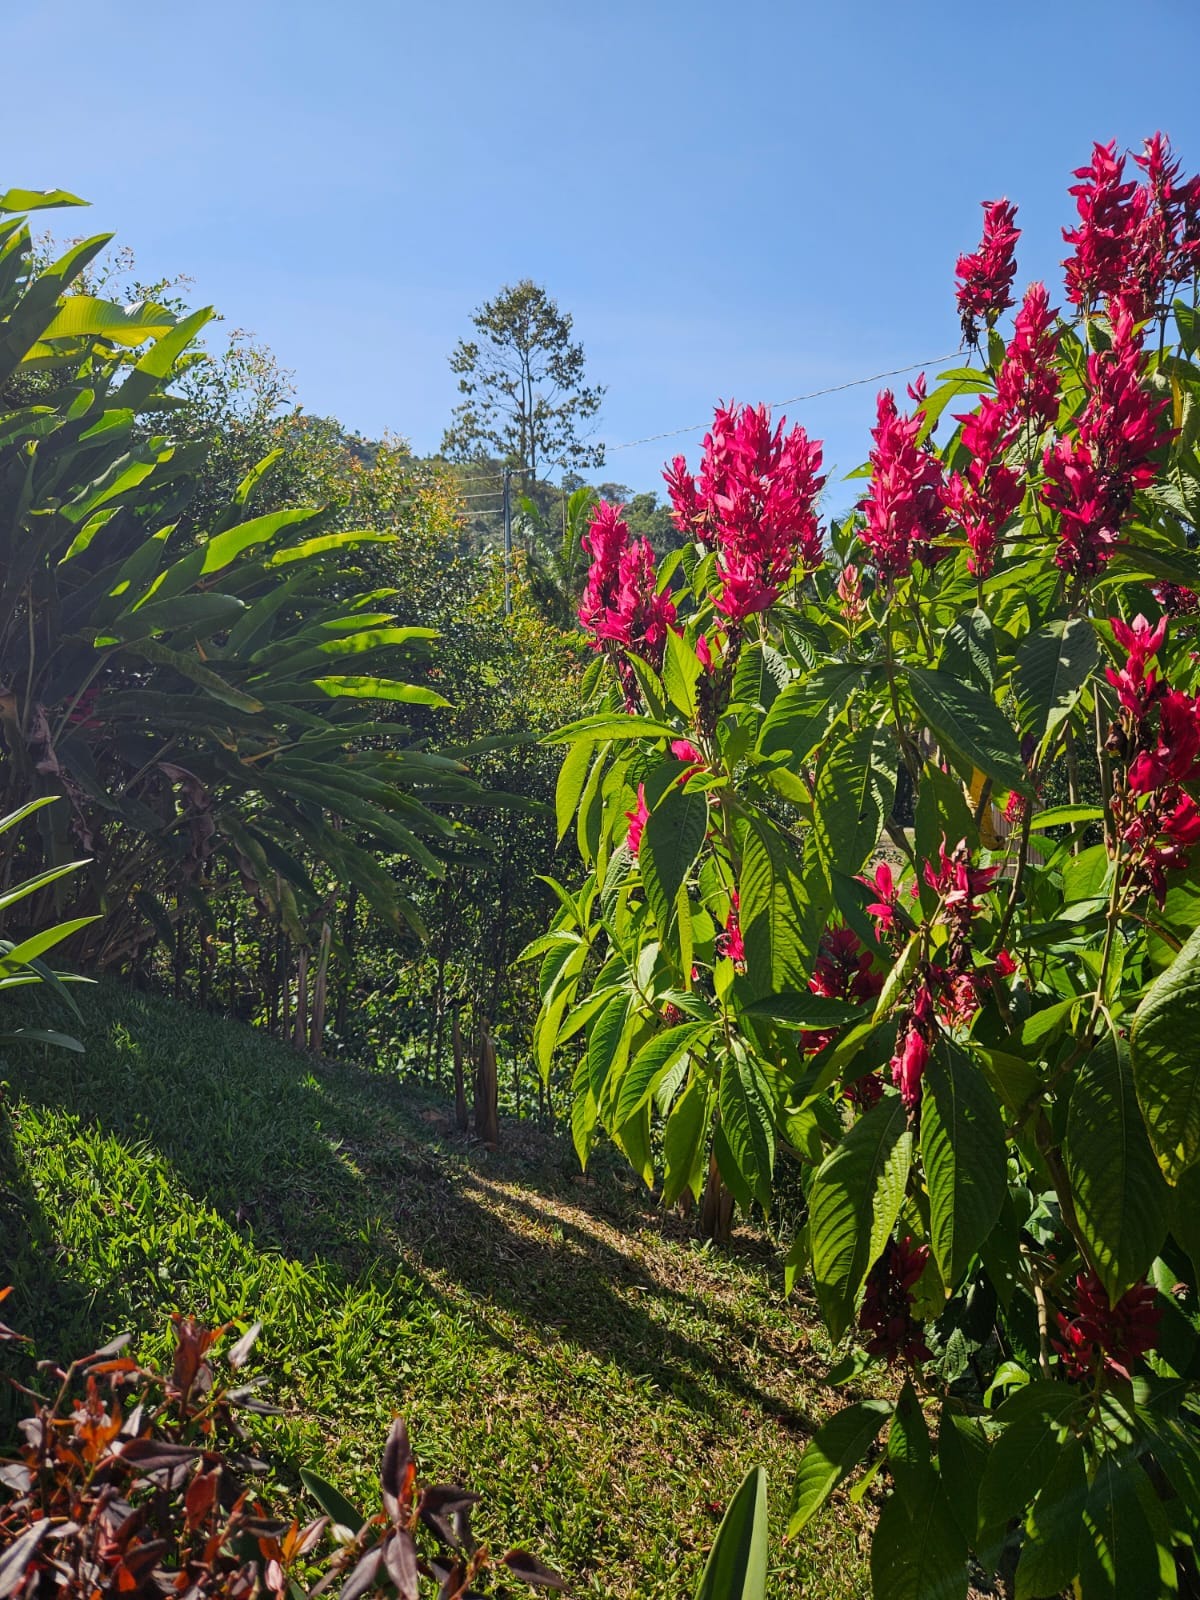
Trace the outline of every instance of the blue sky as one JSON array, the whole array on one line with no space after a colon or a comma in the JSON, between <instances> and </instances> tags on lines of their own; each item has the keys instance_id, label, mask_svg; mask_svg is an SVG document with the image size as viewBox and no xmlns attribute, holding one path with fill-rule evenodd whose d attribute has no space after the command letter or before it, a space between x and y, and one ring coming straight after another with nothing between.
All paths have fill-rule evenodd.
<instances>
[{"instance_id":1,"label":"blue sky","mask_svg":"<svg viewBox=\"0 0 1200 1600\"><path fill-rule=\"evenodd\" d=\"M958 337L953 298L954 257L978 241L981 199L1006 194L1021 206L1020 283L1041 275L1056 285L1070 174L1100 137L1135 144L1160 125L1171 134L1189 172L1200 167L1200 108L1193 88L1200 29L1198 0L1015 0L987 5L882 1L743 5L653 0L400 3L396 0L194 0L142 10L101 0L32 0L0 23L6 63L5 185L69 187L94 203L59 228L118 231L144 278L187 272L196 303L215 303L231 325L253 330L294 373L301 403L372 436L389 429L434 450L457 397L447 358L475 307L505 283L530 275L574 315L592 379L609 385L599 435L612 446L705 420L718 397L778 401L954 350ZM865 458L875 390L869 385L788 409L827 444L827 464L840 475ZM663 458L678 448L696 457L698 433L611 452L600 477L655 488ZM848 504L855 486L832 484L831 504Z\"/></svg>"}]
</instances>

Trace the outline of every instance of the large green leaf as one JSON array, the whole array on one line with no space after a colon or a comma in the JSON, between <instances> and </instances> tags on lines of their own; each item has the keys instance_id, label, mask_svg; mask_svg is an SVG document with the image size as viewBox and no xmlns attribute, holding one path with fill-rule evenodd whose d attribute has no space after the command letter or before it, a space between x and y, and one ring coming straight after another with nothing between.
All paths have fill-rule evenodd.
<instances>
[{"instance_id":1,"label":"large green leaf","mask_svg":"<svg viewBox=\"0 0 1200 1600\"><path fill-rule=\"evenodd\" d=\"M820 1427L805 1449L794 1486L787 1535L790 1540L803 1528L836 1488L861 1461L893 1408L890 1401L870 1399L856 1402L839 1412Z\"/></svg>"},{"instance_id":2,"label":"large green leaf","mask_svg":"<svg viewBox=\"0 0 1200 1600\"><path fill-rule=\"evenodd\" d=\"M818 770L814 799L814 832L819 852L831 872L834 867L850 875L857 873L875 847L885 818L890 814L894 798L898 750L889 728L865 727L851 731L827 747Z\"/></svg>"},{"instance_id":3,"label":"large green leaf","mask_svg":"<svg viewBox=\"0 0 1200 1600\"><path fill-rule=\"evenodd\" d=\"M677 918L678 897L704 842L708 820L707 798L702 791L688 791L674 784L651 811L644 828L638 854L638 861L649 907L660 932L665 936Z\"/></svg>"},{"instance_id":4,"label":"large green leaf","mask_svg":"<svg viewBox=\"0 0 1200 1600\"><path fill-rule=\"evenodd\" d=\"M754 994L763 996L782 992L806 989L833 896L828 870L813 849L803 855L770 823L753 819L746 834L739 885L741 926L746 950L748 975Z\"/></svg>"},{"instance_id":5,"label":"large green leaf","mask_svg":"<svg viewBox=\"0 0 1200 1600\"><path fill-rule=\"evenodd\" d=\"M163 307L146 301L128 305L121 305L85 294L67 296L41 335L43 341L56 338L102 337L124 346L135 346L163 335L175 324L176 318Z\"/></svg>"},{"instance_id":6,"label":"large green leaf","mask_svg":"<svg viewBox=\"0 0 1200 1600\"><path fill-rule=\"evenodd\" d=\"M809 1191L809 1226L817 1297L832 1337L838 1340L851 1322L858 1293L869 1269L891 1234L902 1204L912 1152L912 1137L900 1095L888 1090L878 1104L858 1120L813 1176Z\"/></svg>"},{"instance_id":7,"label":"large green leaf","mask_svg":"<svg viewBox=\"0 0 1200 1600\"><path fill-rule=\"evenodd\" d=\"M957 1286L971 1259L997 1220L1006 1188L1007 1175L1003 1124L996 1100L980 1068L956 1042L941 1034L927 1062L922 1086L921 1149L930 1201L930 1244L948 1295Z\"/></svg>"},{"instance_id":8,"label":"large green leaf","mask_svg":"<svg viewBox=\"0 0 1200 1600\"><path fill-rule=\"evenodd\" d=\"M1075 707L1083 688L1101 664L1100 648L1092 623L1087 617L1077 616L1067 619L1056 619L1026 637L1018 650L1013 680L1019 725L1024 733L1033 735L1038 742L1048 741Z\"/></svg>"},{"instance_id":9,"label":"large green leaf","mask_svg":"<svg viewBox=\"0 0 1200 1600\"><path fill-rule=\"evenodd\" d=\"M1016 1600L1038 1600L1067 1591L1078 1572L1078 1553L1081 1519L1088 1488L1083 1446L1080 1439L1070 1436L1062 1444L1042 1490L1026 1517L1024 1538L1016 1574Z\"/></svg>"},{"instance_id":10,"label":"large green leaf","mask_svg":"<svg viewBox=\"0 0 1200 1600\"><path fill-rule=\"evenodd\" d=\"M1172 963L1149 987L1134 1016L1130 1041L1135 1087L1151 1143L1168 1180L1173 1182L1200 1157L1200 928L1193 932Z\"/></svg>"},{"instance_id":11,"label":"large green leaf","mask_svg":"<svg viewBox=\"0 0 1200 1600\"><path fill-rule=\"evenodd\" d=\"M1096 1463L1082 1515L1078 1549L1079 1571L1083 1600L1125 1600L1138 1595L1159 1597L1176 1592L1174 1561L1167 1557L1166 1571L1160 1563L1156 1539L1139 1491L1152 1500L1154 1493L1136 1459L1106 1451Z\"/></svg>"},{"instance_id":12,"label":"large green leaf","mask_svg":"<svg viewBox=\"0 0 1200 1600\"><path fill-rule=\"evenodd\" d=\"M769 1546L766 1472L760 1467L754 1467L748 1472L725 1513L696 1594L696 1600L766 1600Z\"/></svg>"},{"instance_id":13,"label":"large green leaf","mask_svg":"<svg viewBox=\"0 0 1200 1600\"><path fill-rule=\"evenodd\" d=\"M820 741L837 711L845 704L865 673L863 666L841 663L831 663L817 669L804 679L788 684L773 702L760 731L758 748L761 754L769 756L786 753L792 765L807 756Z\"/></svg>"},{"instance_id":14,"label":"large green leaf","mask_svg":"<svg viewBox=\"0 0 1200 1600\"><path fill-rule=\"evenodd\" d=\"M614 1105L613 1118L617 1126L632 1118L653 1095L669 1071L690 1051L695 1050L712 1031L714 1024L707 1022L693 1022L675 1026L657 1034L637 1052L624 1075Z\"/></svg>"},{"instance_id":15,"label":"large green leaf","mask_svg":"<svg viewBox=\"0 0 1200 1600\"><path fill-rule=\"evenodd\" d=\"M1080 1394L1068 1385L1046 1381L1031 1384L1006 1401L996 1416L1006 1425L990 1452L979 1493L979 1519L981 1531L1003 1527L1012 1517L1020 1515L1042 1489L1058 1457L1068 1417L1082 1405Z\"/></svg>"},{"instance_id":16,"label":"large green leaf","mask_svg":"<svg viewBox=\"0 0 1200 1600\"><path fill-rule=\"evenodd\" d=\"M965 1600L968 1591L967 1546L955 1522L939 1475L929 1468L909 1495L894 1493L881 1510L871 1546L870 1560L873 1594L885 1600Z\"/></svg>"},{"instance_id":17,"label":"large green leaf","mask_svg":"<svg viewBox=\"0 0 1200 1600\"><path fill-rule=\"evenodd\" d=\"M907 677L914 704L939 742L966 763L1006 786L1026 793L1028 785L1015 733L989 694L944 672L910 667Z\"/></svg>"},{"instance_id":18,"label":"large green leaf","mask_svg":"<svg viewBox=\"0 0 1200 1600\"><path fill-rule=\"evenodd\" d=\"M736 1045L723 1062L718 1095L718 1104L724 1138L746 1188L766 1211L771 1201L771 1182L775 1153L775 1118L774 1099L766 1074L755 1057Z\"/></svg>"},{"instance_id":19,"label":"large green leaf","mask_svg":"<svg viewBox=\"0 0 1200 1600\"><path fill-rule=\"evenodd\" d=\"M1144 1277L1160 1249L1168 1229L1168 1194L1140 1112L1125 1043L1112 1034L1105 1036L1082 1065L1071 1092L1068 1121L1063 1150L1080 1226L1094 1265L1112 1302Z\"/></svg>"}]
</instances>

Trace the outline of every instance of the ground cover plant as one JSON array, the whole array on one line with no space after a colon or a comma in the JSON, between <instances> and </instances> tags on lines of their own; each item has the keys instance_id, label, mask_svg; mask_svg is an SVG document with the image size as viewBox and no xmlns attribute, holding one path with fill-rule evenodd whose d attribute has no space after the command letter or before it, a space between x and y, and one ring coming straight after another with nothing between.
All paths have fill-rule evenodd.
<instances>
[{"instance_id":1,"label":"ground cover plant","mask_svg":"<svg viewBox=\"0 0 1200 1600\"><path fill-rule=\"evenodd\" d=\"M888 1598L965 1595L972 1571L1001 1575L1019 1597L1197 1592L1200 1491L1196 1274L1200 1152L1196 997L1200 983L1200 674L1195 639L1200 416L1196 284L1200 253L1200 192L1158 134L1132 160L1101 144L1076 177L1063 302L1037 282L1016 296L1016 207L988 202L980 248L958 261L958 302L972 359L901 399L882 392L858 510L821 532L821 445L755 407L720 406L696 471L677 456L666 478L685 548L659 564L610 504L598 507L586 542L592 563L580 615L597 648L587 715L560 731L559 829L574 829L586 876L559 892L554 927L531 947L544 997L535 1040L544 1067L561 1051L574 1065L573 1135L585 1162L603 1130L667 1204L695 1202L719 1235L732 1208L770 1210L784 1173L799 1173L806 1209L788 1255L788 1280L808 1272L845 1375L891 1371L897 1396L853 1400L798 1454L788 1533L798 1539L850 1473L888 1488L870 1548L874 1593ZM1060 769L1067 774L1065 804L1045 802Z\"/></svg>"},{"instance_id":2,"label":"ground cover plant","mask_svg":"<svg viewBox=\"0 0 1200 1600\"><path fill-rule=\"evenodd\" d=\"M140 1364L169 1370L174 1345L167 1310L180 1309L206 1326L263 1324L249 1367L280 1416L243 1416L251 1449L271 1467L252 1481L269 1512L304 1523L322 1508L302 1491L300 1470L312 1469L363 1510L377 1506L380 1451L395 1412L406 1418L422 1481L463 1484L483 1497L473 1519L477 1536L498 1554L518 1544L565 1574L571 1594L671 1599L694 1593L722 1515L751 1464L797 1451L842 1399L821 1380L830 1352L807 1294L782 1302L773 1285L773 1247L760 1233L739 1233L730 1252L708 1250L684 1222L658 1217L619 1162L598 1157L585 1182L557 1133L532 1123L506 1124L498 1153L457 1140L444 1100L384 1074L311 1058L251 1029L106 983L88 990L78 1034L86 1053L6 1045L0 1118L0 1269L12 1288L2 1316L33 1343L0 1349L2 1371L29 1383L35 1359L65 1361L126 1332ZM832 1525L790 1550L771 1549L771 1589L780 1596L865 1594L868 1504L841 1508ZM5 1439L28 1403L0 1387ZM786 1513L786 1486L776 1477L771 1505L776 1521Z\"/></svg>"}]
</instances>

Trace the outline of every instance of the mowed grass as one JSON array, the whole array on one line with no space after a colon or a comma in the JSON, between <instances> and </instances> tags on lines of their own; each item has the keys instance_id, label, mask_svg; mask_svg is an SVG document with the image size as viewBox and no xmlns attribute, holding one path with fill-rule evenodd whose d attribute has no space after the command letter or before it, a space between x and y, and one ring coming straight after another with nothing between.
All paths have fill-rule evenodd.
<instances>
[{"instance_id":1,"label":"mowed grass","mask_svg":"<svg viewBox=\"0 0 1200 1600\"><path fill-rule=\"evenodd\" d=\"M35 1046L0 1057L7 1106L0 1113L0 1281L14 1284L5 1319L32 1336L37 1357L77 1355L117 1332L132 1330L144 1357L165 1352L168 1312L264 1323L251 1365L285 1415L254 1420L254 1433L273 1468L267 1495L281 1505L296 1492L298 1468L310 1464L373 1510L380 1446L393 1413L407 1418L424 1477L461 1482L483 1494L477 1529L489 1543L524 1542L565 1572L576 1595L680 1598L692 1594L723 1507L750 1464L767 1465L772 1489L774 1596L825 1600L867 1594L867 1510L840 1503L790 1547L780 1541L794 1468L812 1427L847 1398L821 1382L829 1353L811 1305L799 1294L784 1303L779 1262L767 1243L747 1233L726 1254L704 1249L678 1220L664 1218L616 1161L601 1155L585 1180L561 1135L526 1124L506 1123L501 1151L490 1153L453 1134L442 1101L384 1075L315 1061L235 1024L108 986L82 992L85 1056Z\"/></svg>"}]
</instances>

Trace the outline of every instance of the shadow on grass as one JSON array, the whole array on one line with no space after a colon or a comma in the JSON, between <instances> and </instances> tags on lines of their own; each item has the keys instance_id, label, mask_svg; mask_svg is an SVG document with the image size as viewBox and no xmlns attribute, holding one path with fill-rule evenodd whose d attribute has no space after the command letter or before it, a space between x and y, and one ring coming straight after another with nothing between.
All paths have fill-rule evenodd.
<instances>
[{"instance_id":1,"label":"shadow on grass","mask_svg":"<svg viewBox=\"0 0 1200 1600\"><path fill-rule=\"evenodd\" d=\"M349 1280L406 1273L430 1295L470 1300L472 1317L489 1338L505 1343L488 1310L503 1310L538 1331L543 1341L563 1340L679 1396L687 1405L716 1419L725 1405L757 1405L788 1429L806 1434L813 1424L807 1414L755 1385L738 1366L742 1324L719 1305L654 1277L620 1236L647 1224L648 1215L612 1175L581 1185L569 1145L523 1124L510 1130L514 1147L492 1155L447 1138L441 1107L429 1096L386 1077L339 1064L319 1063L236 1025L105 984L88 996L85 1057L35 1051L12 1053L4 1069L16 1092L33 1104L69 1113L124 1141L140 1142L167 1161L184 1190L207 1205L256 1249L334 1267ZM96 1338L112 1330L114 1304L76 1292L58 1265L45 1285L25 1284L34 1297L39 1345L55 1333ZM55 1235L32 1192L21 1192L11 1149L0 1154L26 1227L39 1234L32 1257L55 1261Z\"/></svg>"}]
</instances>

